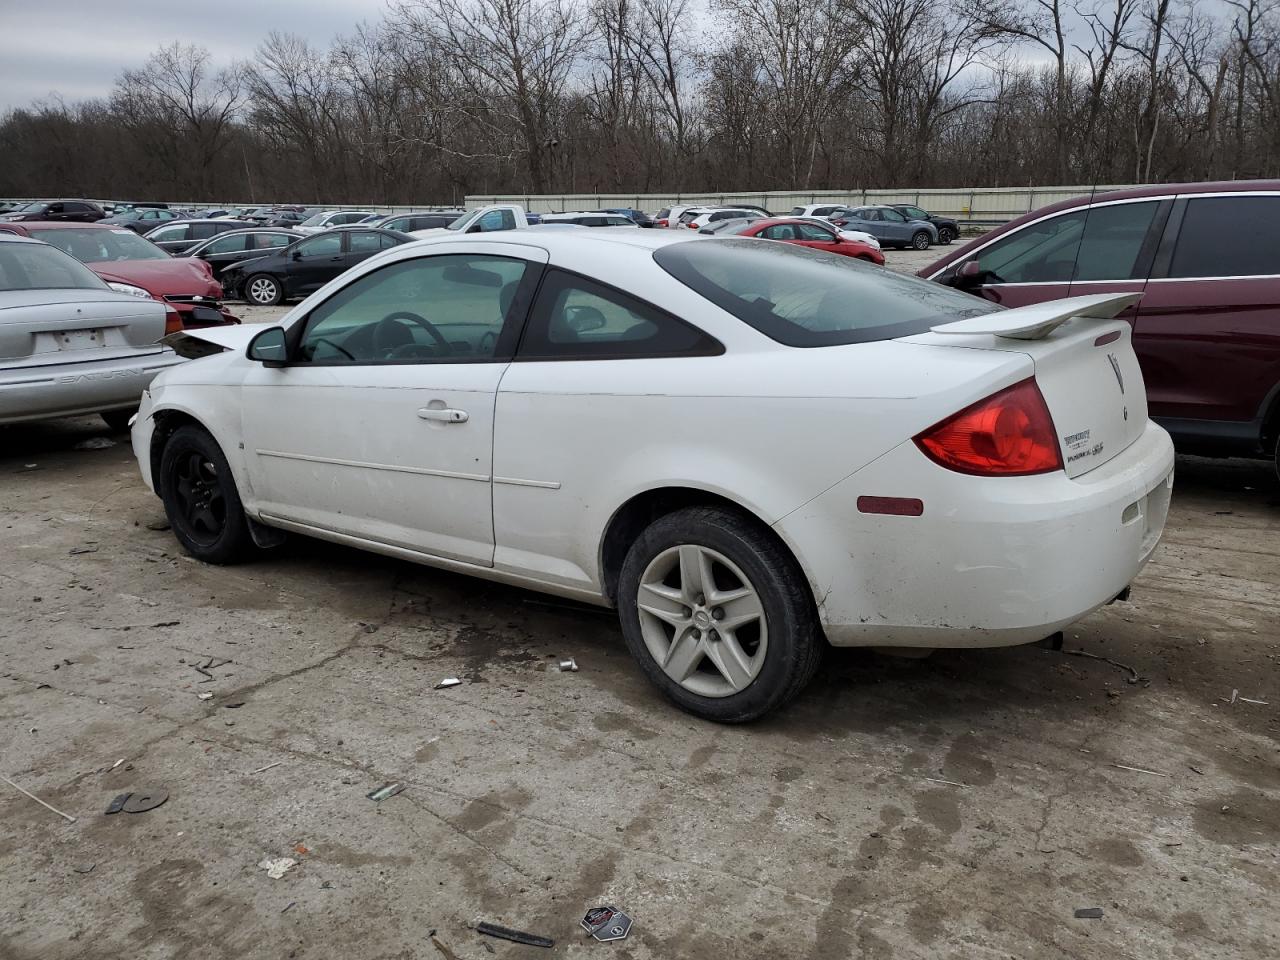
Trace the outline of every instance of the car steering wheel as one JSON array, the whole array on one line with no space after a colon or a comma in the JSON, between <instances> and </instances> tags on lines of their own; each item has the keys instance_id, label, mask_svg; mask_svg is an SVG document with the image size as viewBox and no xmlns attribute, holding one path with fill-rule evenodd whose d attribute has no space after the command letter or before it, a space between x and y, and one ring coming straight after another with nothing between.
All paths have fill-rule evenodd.
<instances>
[{"instance_id":1,"label":"car steering wheel","mask_svg":"<svg viewBox=\"0 0 1280 960\"><path fill-rule=\"evenodd\" d=\"M452 346L435 325L421 316L408 311L396 311L384 317L374 326L372 338L375 352L389 354L403 347L411 346L411 344L400 344L390 345L385 342L388 332L393 325L400 326L400 321L410 321L425 330L443 350L443 356L452 352Z\"/></svg>"}]
</instances>

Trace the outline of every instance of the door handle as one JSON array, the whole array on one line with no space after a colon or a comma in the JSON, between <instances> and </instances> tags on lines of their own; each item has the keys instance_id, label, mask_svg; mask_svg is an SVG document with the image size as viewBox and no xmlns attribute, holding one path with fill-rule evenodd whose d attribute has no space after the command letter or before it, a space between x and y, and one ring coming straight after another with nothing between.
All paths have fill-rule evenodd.
<instances>
[{"instance_id":1,"label":"door handle","mask_svg":"<svg viewBox=\"0 0 1280 960\"><path fill-rule=\"evenodd\" d=\"M469 419L468 413L462 410L447 408L427 408L420 408L417 412L418 417L425 420L440 421L448 423L463 423Z\"/></svg>"}]
</instances>

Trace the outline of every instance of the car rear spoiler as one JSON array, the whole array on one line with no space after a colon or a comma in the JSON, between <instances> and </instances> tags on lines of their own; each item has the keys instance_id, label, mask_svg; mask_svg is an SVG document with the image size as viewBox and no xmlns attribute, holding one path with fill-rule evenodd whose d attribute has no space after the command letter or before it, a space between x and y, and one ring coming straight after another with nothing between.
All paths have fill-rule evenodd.
<instances>
[{"instance_id":1,"label":"car rear spoiler","mask_svg":"<svg viewBox=\"0 0 1280 960\"><path fill-rule=\"evenodd\" d=\"M1138 293L1099 294L1055 300L996 312L932 327L933 333L953 335L988 334L1010 339L1032 340L1045 338L1059 326L1074 318L1105 320L1112 319L1141 300L1142 294Z\"/></svg>"}]
</instances>

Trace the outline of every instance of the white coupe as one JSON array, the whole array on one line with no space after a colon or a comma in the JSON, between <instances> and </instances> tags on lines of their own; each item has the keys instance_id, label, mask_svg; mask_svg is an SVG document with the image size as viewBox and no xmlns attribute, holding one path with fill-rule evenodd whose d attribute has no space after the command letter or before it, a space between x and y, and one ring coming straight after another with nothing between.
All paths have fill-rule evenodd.
<instances>
[{"instance_id":1,"label":"white coupe","mask_svg":"<svg viewBox=\"0 0 1280 960\"><path fill-rule=\"evenodd\" d=\"M1038 642L1121 594L1152 554L1163 528L1172 484L1173 450L1166 431L1149 421L1142 378L1121 313L1135 298L1100 294L1005 311L955 290L829 254L751 239L706 239L691 231L515 231L496 236L442 236L389 249L346 272L293 309L278 325L188 331L167 339L180 353L207 356L162 373L146 392L132 433L142 476L163 500L176 537L194 557L218 564L238 560L295 532L618 609L625 641L647 676L678 705L703 717L729 722L756 719L796 695L814 674L825 645L919 648L994 646Z\"/></svg>"}]
</instances>

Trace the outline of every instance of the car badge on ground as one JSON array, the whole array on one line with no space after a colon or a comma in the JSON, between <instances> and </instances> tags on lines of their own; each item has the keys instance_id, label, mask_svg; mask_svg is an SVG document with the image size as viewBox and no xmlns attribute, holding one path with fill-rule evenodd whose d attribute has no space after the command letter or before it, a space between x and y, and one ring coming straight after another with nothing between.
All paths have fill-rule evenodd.
<instances>
[{"instance_id":1,"label":"car badge on ground","mask_svg":"<svg viewBox=\"0 0 1280 960\"><path fill-rule=\"evenodd\" d=\"M626 939L632 924L631 918L612 904L591 908L581 922L581 926L597 940L603 942Z\"/></svg>"}]
</instances>

